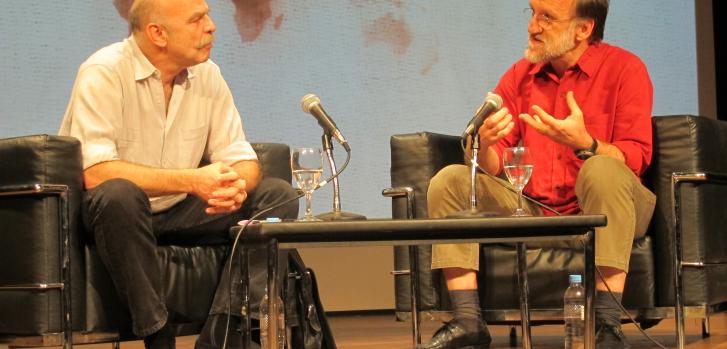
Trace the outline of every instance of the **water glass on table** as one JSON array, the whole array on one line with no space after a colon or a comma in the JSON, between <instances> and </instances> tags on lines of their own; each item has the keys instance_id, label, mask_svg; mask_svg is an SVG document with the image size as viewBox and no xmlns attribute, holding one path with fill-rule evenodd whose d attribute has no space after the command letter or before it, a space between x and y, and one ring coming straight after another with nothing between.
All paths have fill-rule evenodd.
<instances>
[{"instance_id":1,"label":"water glass on table","mask_svg":"<svg viewBox=\"0 0 727 349\"><path fill-rule=\"evenodd\" d=\"M512 216L528 216L531 215L523 209L522 200L522 193L523 189L528 182L531 176L533 168L533 160L529 148L525 147L513 147L504 149L502 159L505 173L509 181L518 192L518 206Z\"/></svg>"},{"instance_id":2,"label":"water glass on table","mask_svg":"<svg viewBox=\"0 0 727 349\"><path fill-rule=\"evenodd\" d=\"M320 221L312 213L312 193L318 186L323 170L322 153L319 148L303 147L305 148L295 148L292 153L291 160L291 168L293 176L298 186L305 195L305 215L297 220L299 221Z\"/></svg>"}]
</instances>

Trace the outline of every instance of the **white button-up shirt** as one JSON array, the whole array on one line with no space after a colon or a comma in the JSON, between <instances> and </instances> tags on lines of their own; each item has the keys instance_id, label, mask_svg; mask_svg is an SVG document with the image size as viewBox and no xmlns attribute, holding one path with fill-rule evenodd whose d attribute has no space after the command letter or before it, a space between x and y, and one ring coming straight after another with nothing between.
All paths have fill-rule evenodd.
<instances>
[{"instance_id":1,"label":"white button-up shirt","mask_svg":"<svg viewBox=\"0 0 727 349\"><path fill-rule=\"evenodd\" d=\"M154 168L179 169L198 168L201 162L221 162L232 164L241 160L254 160L257 156L245 137L240 116L234 104L230 90L223 78L217 65L209 61L188 68L175 79L167 113L160 72L145 57L132 37L123 41L103 48L92 55L79 69L67 109L58 134L76 137L82 142L83 165L85 169L104 161L121 160ZM187 194L180 194L150 198L153 212L158 212L167 209L183 199Z\"/></svg>"}]
</instances>

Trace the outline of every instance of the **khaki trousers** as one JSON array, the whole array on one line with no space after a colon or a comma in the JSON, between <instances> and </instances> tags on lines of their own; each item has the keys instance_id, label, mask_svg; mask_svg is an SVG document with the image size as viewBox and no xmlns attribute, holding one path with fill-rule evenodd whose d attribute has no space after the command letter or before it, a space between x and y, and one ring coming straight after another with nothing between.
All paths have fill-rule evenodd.
<instances>
[{"instance_id":1,"label":"khaki trousers","mask_svg":"<svg viewBox=\"0 0 727 349\"><path fill-rule=\"evenodd\" d=\"M606 266L628 271L632 243L635 237L641 237L646 233L655 205L655 195L642 185L639 180L623 162L611 157L601 155L592 157L584 162L576 181L575 190L581 211L585 214L606 214L608 222L606 227L596 228L596 241L595 261L597 266ZM432 178L428 191L428 212L430 218L444 218L448 213L469 209L470 181L470 167L463 165L451 165L441 170ZM505 188L509 182L483 174L477 174L477 185L478 209L485 211L492 211L504 215L510 215L517 206L517 194ZM432 269L455 267L479 271L479 244L446 244L434 245L432 251ZM525 210L534 215L542 215L539 206L524 199L523 204Z\"/></svg>"}]
</instances>

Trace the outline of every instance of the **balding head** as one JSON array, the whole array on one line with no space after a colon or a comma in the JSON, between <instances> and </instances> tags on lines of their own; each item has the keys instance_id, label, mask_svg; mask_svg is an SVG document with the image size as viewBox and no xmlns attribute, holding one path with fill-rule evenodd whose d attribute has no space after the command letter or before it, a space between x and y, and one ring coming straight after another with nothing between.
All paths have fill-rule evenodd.
<instances>
[{"instance_id":1,"label":"balding head","mask_svg":"<svg viewBox=\"0 0 727 349\"><path fill-rule=\"evenodd\" d=\"M145 26L149 23L160 19L160 0L134 0L129 12L128 20L132 32L140 32L144 30Z\"/></svg>"}]
</instances>

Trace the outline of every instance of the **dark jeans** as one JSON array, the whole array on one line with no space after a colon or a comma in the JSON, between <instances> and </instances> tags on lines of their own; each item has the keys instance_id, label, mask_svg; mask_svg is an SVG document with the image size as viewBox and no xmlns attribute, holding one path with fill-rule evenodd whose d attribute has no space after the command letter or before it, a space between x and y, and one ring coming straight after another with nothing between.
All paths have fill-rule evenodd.
<instances>
[{"instance_id":1,"label":"dark jeans","mask_svg":"<svg viewBox=\"0 0 727 349\"><path fill-rule=\"evenodd\" d=\"M84 193L83 208L84 227L91 232L101 258L113 281L121 301L130 311L133 324L132 330L137 335L143 337L158 331L166 324L168 314L162 294L161 266L157 257L157 238L164 236L189 237L194 241L204 241L204 235L217 236L226 236L230 227L260 211L296 196L295 190L285 181L275 178L266 178L251 192L240 210L231 214L210 216L204 213L205 202L191 195L168 210L160 213L152 214L148 197L140 188L128 180L118 179L109 180ZM227 276L228 262L225 266L213 303L211 313L224 312L228 307L230 287ZM257 280L264 280L265 260L260 251L252 250L251 255L251 284ZM258 218L277 217L284 219L296 218L298 211L297 200L264 214ZM232 310L239 312L241 302L237 292L233 292ZM233 266L233 280L240 280L236 262Z\"/></svg>"}]
</instances>

